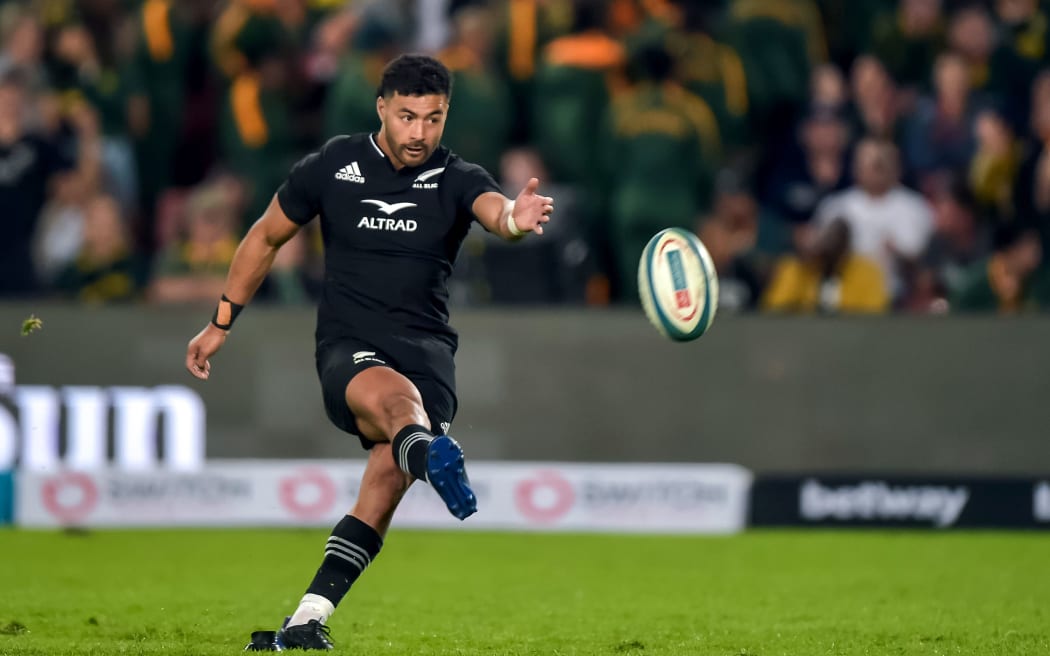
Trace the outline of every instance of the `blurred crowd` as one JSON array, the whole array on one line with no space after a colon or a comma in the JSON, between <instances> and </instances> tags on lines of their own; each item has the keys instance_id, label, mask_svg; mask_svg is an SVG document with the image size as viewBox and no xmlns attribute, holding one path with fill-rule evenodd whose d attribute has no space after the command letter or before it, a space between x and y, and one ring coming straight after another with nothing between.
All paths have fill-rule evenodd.
<instances>
[{"instance_id":1,"label":"blurred crowd","mask_svg":"<svg viewBox=\"0 0 1050 656\"><path fill-rule=\"evenodd\" d=\"M509 246L477 229L469 236L452 281L452 300L459 305L635 303L638 256L652 234L669 225L695 230L710 251L720 277L722 311L869 313L1019 312L1050 308L1050 90L1050 2L1024 0L0 0L0 298L65 298L91 302L215 302L239 239L265 207L294 161L336 134L376 130L375 91L384 62L404 51L433 53L454 71L454 87L444 144L492 171L512 198L532 175L558 200L558 213L545 236ZM259 298L276 303L310 302L323 280L320 234L313 223L282 250Z\"/></svg>"}]
</instances>

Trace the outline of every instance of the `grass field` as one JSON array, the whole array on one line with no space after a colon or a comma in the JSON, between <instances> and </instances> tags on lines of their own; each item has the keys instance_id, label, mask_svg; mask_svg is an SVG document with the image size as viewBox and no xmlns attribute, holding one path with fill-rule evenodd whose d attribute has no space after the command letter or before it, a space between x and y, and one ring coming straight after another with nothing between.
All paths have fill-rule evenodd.
<instances>
[{"instance_id":1,"label":"grass field","mask_svg":"<svg viewBox=\"0 0 1050 656\"><path fill-rule=\"evenodd\" d=\"M338 653L370 655L714 655L731 656L903 654L1050 655L1050 535L1009 533L752 532L734 537L657 537L409 532L390 534L384 551L330 621ZM46 656L101 654L231 654L242 649L252 629L274 628L296 603L317 564L326 533L321 531L107 531L85 534L0 530L0 654Z\"/></svg>"}]
</instances>

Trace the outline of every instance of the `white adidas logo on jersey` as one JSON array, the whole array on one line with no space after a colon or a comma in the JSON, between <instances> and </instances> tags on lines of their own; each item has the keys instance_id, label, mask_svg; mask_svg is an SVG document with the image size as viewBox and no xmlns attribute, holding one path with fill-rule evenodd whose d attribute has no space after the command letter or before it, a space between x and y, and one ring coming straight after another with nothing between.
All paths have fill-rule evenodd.
<instances>
[{"instance_id":1,"label":"white adidas logo on jersey","mask_svg":"<svg viewBox=\"0 0 1050 656\"><path fill-rule=\"evenodd\" d=\"M357 161L354 161L343 167L335 173L335 179L357 183L364 183L366 178L362 175Z\"/></svg>"}]
</instances>

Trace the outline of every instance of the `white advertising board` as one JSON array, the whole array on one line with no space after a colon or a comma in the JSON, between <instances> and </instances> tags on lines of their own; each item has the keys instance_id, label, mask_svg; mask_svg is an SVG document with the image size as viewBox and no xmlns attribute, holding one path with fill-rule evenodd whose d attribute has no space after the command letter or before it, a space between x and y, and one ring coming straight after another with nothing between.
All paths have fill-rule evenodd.
<instances>
[{"instance_id":1,"label":"white advertising board","mask_svg":"<svg viewBox=\"0 0 1050 656\"><path fill-rule=\"evenodd\" d=\"M731 533L745 527L751 473L739 466L724 464L593 464L472 462L468 470L478 498L479 511L462 523L451 516L436 493L422 482L413 484L393 519L395 526L425 528L603 531L665 533ZM28 527L235 526L332 526L353 507L365 462L313 461L215 461L195 472L98 470L21 470L16 473L15 523Z\"/></svg>"}]
</instances>

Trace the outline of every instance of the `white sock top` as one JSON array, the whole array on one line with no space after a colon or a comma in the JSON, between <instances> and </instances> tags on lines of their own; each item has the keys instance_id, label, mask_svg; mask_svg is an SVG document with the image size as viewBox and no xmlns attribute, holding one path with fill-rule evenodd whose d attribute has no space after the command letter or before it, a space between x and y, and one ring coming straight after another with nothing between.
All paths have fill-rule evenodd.
<instances>
[{"instance_id":1,"label":"white sock top","mask_svg":"<svg viewBox=\"0 0 1050 656\"><path fill-rule=\"evenodd\" d=\"M330 616L335 612L335 606L327 598L314 594L308 593L303 596L298 607L288 622L288 626L297 626L305 624L312 620L316 620L322 624L325 624Z\"/></svg>"}]
</instances>

